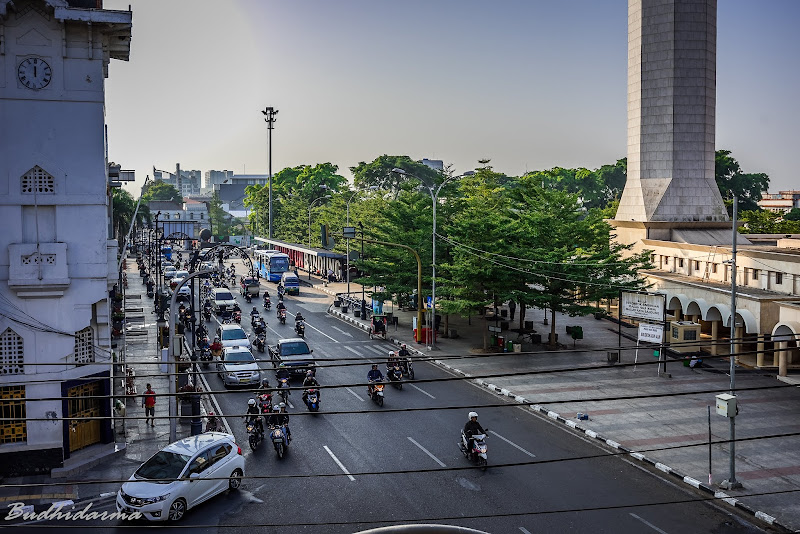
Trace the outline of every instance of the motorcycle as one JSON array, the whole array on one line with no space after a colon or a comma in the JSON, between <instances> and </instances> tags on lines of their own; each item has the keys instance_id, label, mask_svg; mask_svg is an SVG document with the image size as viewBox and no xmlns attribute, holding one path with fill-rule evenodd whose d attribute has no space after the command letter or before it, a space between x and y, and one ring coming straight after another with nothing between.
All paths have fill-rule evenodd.
<instances>
[{"instance_id":1,"label":"motorcycle","mask_svg":"<svg viewBox=\"0 0 800 534\"><path fill-rule=\"evenodd\" d=\"M286 311L285 309L281 309L280 311L279 309L278 317L281 324L285 325L286 321Z\"/></svg>"},{"instance_id":2,"label":"motorcycle","mask_svg":"<svg viewBox=\"0 0 800 534\"><path fill-rule=\"evenodd\" d=\"M261 333L257 334L253 342L253 344L259 352L264 353L265 351L266 338L265 333L261 332Z\"/></svg>"},{"instance_id":3,"label":"motorcycle","mask_svg":"<svg viewBox=\"0 0 800 534\"><path fill-rule=\"evenodd\" d=\"M271 414L273 409L272 400L272 395L269 393L263 393L258 396L258 400L262 414L265 419Z\"/></svg>"},{"instance_id":4,"label":"motorcycle","mask_svg":"<svg viewBox=\"0 0 800 534\"><path fill-rule=\"evenodd\" d=\"M398 364L391 366L387 366L387 378L398 390L402 390L402 382L401 382L403 374Z\"/></svg>"},{"instance_id":5,"label":"motorcycle","mask_svg":"<svg viewBox=\"0 0 800 534\"><path fill-rule=\"evenodd\" d=\"M384 384L380 382L373 382L372 385L370 394L371 400L377 404L382 407L384 402Z\"/></svg>"},{"instance_id":6,"label":"motorcycle","mask_svg":"<svg viewBox=\"0 0 800 534\"><path fill-rule=\"evenodd\" d=\"M265 297L263 302L263 306L265 310L270 310L271 308L271 302L269 298L270 297Z\"/></svg>"},{"instance_id":7,"label":"motorcycle","mask_svg":"<svg viewBox=\"0 0 800 534\"><path fill-rule=\"evenodd\" d=\"M200 354L200 360L204 369L208 368L212 359L212 354L210 348L206 347L207 348L203 348Z\"/></svg>"},{"instance_id":8,"label":"motorcycle","mask_svg":"<svg viewBox=\"0 0 800 534\"><path fill-rule=\"evenodd\" d=\"M305 326L304 321L297 321L295 324L295 331L298 337L303 338L304 338Z\"/></svg>"},{"instance_id":9,"label":"motorcycle","mask_svg":"<svg viewBox=\"0 0 800 534\"><path fill-rule=\"evenodd\" d=\"M318 390L314 388L306 390L304 397L304 401L309 411L314 412L318 412L320 404Z\"/></svg>"},{"instance_id":10,"label":"motorcycle","mask_svg":"<svg viewBox=\"0 0 800 534\"><path fill-rule=\"evenodd\" d=\"M204 319L206 322L210 322L211 320L211 309L209 306L208 308L204 308L203 313Z\"/></svg>"},{"instance_id":11,"label":"motorcycle","mask_svg":"<svg viewBox=\"0 0 800 534\"><path fill-rule=\"evenodd\" d=\"M288 395L290 394L289 387L289 381L287 377L279 379L277 387L278 387L280 396L282 397L284 403L288 403Z\"/></svg>"},{"instance_id":12,"label":"motorcycle","mask_svg":"<svg viewBox=\"0 0 800 534\"><path fill-rule=\"evenodd\" d=\"M487 434L474 434L472 437L472 448L469 447L469 440L463 430L461 432L461 441L459 444L461 451L470 461L475 462L483 469L485 469L488 463L487 452L487 446L485 440ZM488 428L484 430L488 433Z\"/></svg>"},{"instance_id":13,"label":"motorcycle","mask_svg":"<svg viewBox=\"0 0 800 534\"><path fill-rule=\"evenodd\" d=\"M277 454L279 458L283 458L284 455L288 446L288 442L285 431L281 426L274 426L270 426L270 436L274 447Z\"/></svg>"},{"instance_id":14,"label":"motorcycle","mask_svg":"<svg viewBox=\"0 0 800 534\"><path fill-rule=\"evenodd\" d=\"M252 297L249 292L246 292L244 297L247 304L248 302L248 304L252 303Z\"/></svg>"},{"instance_id":15,"label":"motorcycle","mask_svg":"<svg viewBox=\"0 0 800 534\"><path fill-rule=\"evenodd\" d=\"M263 437L254 419L247 422L246 428L248 436L248 440L251 448L254 452L257 449L263 438Z\"/></svg>"}]
</instances>

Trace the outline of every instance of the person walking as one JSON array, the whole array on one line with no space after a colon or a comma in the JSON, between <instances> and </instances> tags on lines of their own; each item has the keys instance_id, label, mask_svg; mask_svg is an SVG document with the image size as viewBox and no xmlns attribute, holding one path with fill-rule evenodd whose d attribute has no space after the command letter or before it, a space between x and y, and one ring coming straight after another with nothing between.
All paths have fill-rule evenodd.
<instances>
[{"instance_id":1,"label":"person walking","mask_svg":"<svg viewBox=\"0 0 800 534\"><path fill-rule=\"evenodd\" d=\"M146 386L146 390L144 393L143 398L142 405L145 409L145 426L149 418L151 427L154 427L154 414L156 399L155 393L152 389L151 384L147 383Z\"/></svg>"},{"instance_id":2,"label":"person walking","mask_svg":"<svg viewBox=\"0 0 800 534\"><path fill-rule=\"evenodd\" d=\"M516 308L517 307L515 301L511 298L508 303L509 312L510 316L510 320L513 321L514 319Z\"/></svg>"}]
</instances>

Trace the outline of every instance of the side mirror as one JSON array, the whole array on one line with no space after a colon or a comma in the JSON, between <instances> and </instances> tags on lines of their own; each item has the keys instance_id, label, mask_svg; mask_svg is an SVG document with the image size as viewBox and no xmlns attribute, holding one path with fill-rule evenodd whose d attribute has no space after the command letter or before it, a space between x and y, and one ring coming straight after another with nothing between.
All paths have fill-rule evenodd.
<instances>
[{"instance_id":1,"label":"side mirror","mask_svg":"<svg viewBox=\"0 0 800 534\"><path fill-rule=\"evenodd\" d=\"M190 481L191 481L200 477L199 473L198 473L192 472L194 473L190 473L189 477L188 477Z\"/></svg>"},{"instance_id":2,"label":"side mirror","mask_svg":"<svg viewBox=\"0 0 800 534\"><path fill-rule=\"evenodd\" d=\"M310 353L313 353L313 349L312 350L311 348Z\"/></svg>"}]
</instances>

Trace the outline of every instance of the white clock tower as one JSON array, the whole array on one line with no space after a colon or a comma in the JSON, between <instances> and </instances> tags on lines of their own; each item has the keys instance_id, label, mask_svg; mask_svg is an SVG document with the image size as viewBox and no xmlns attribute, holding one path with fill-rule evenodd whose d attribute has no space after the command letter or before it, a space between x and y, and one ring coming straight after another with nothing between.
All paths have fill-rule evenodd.
<instances>
[{"instance_id":1,"label":"white clock tower","mask_svg":"<svg viewBox=\"0 0 800 534\"><path fill-rule=\"evenodd\" d=\"M48 471L53 468L66 468L80 456L102 455L114 445L110 414L112 348L109 324L109 292L116 279L117 244L109 234L109 189L106 154L104 85L110 59L129 59L132 12L102 10L102 0L0 0L0 218L3 230L0 234L0 416L11 420L0 421L0 476Z\"/></svg>"}]
</instances>

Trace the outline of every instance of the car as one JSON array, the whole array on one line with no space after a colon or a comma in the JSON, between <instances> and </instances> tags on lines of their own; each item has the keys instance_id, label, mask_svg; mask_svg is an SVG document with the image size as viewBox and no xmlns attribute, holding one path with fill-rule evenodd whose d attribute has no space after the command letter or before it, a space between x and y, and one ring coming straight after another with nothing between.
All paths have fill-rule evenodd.
<instances>
[{"instance_id":1,"label":"car","mask_svg":"<svg viewBox=\"0 0 800 534\"><path fill-rule=\"evenodd\" d=\"M170 286L173 289L185 278L189 276L188 271L182 270L177 270L171 279Z\"/></svg>"},{"instance_id":2,"label":"car","mask_svg":"<svg viewBox=\"0 0 800 534\"><path fill-rule=\"evenodd\" d=\"M249 349L251 348L251 343L246 333L239 324L221 324L216 332L216 335L220 340L223 347L243 346Z\"/></svg>"},{"instance_id":3,"label":"car","mask_svg":"<svg viewBox=\"0 0 800 534\"><path fill-rule=\"evenodd\" d=\"M218 315L224 311L232 310L236 302L234 297L229 289L225 288L213 288L209 297L209 300L212 306L214 313Z\"/></svg>"},{"instance_id":4,"label":"car","mask_svg":"<svg viewBox=\"0 0 800 534\"><path fill-rule=\"evenodd\" d=\"M180 287L178 291L178 295L175 300L187 300L187 301L191 299L191 286L187 283Z\"/></svg>"},{"instance_id":5,"label":"car","mask_svg":"<svg viewBox=\"0 0 800 534\"><path fill-rule=\"evenodd\" d=\"M216 364L218 373L226 388L231 386L248 385L254 384L259 385L261 381L261 371L252 353L247 347L241 346L224 347L222 358Z\"/></svg>"},{"instance_id":6,"label":"car","mask_svg":"<svg viewBox=\"0 0 800 534\"><path fill-rule=\"evenodd\" d=\"M247 292L252 296L250 297L258 298L260 290L260 285L259 281L256 277L250 276L241 276L239 286L241 295L244 296Z\"/></svg>"},{"instance_id":7,"label":"car","mask_svg":"<svg viewBox=\"0 0 800 534\"><path fill-rule=\"evenodd\" d=\"M315 363L312 357L313 349L310 350L306 342L303 338L286 338L278 340L277 345L273 345L268 347L270 358L277 364L285 364L291 375L304 376L308 370L315 370Z\"/></svg>"},{"instance_id":8,"label":"car","mask_svg":"<svg viewBox=\"0 0 800 534\"><path fill-rule=\"evenodd\" d=\"M177 273L177 269L173 266L171 265L167 265L163 270L163 275L165 280L172 279L175 275Z\"/></svg>"},{"instance_id":9,"label":"car","mask_svg":"<svg viewBox=\"0 0 800 534\"><path fill-rule=\"evenodd\" d=\"M182 439L164 447L142 464L121 487L116 496L116 507L118 512L128 513L139 512L147 521L179 521L188 510L224 491L238 489L245 474L245 464L241 449L236 443L233 435L220 432L208 432Z\"/></svg>"}]
</instances>

